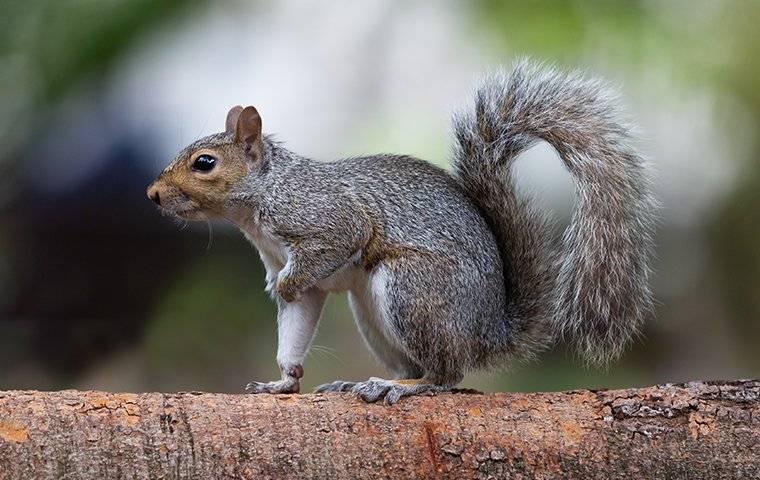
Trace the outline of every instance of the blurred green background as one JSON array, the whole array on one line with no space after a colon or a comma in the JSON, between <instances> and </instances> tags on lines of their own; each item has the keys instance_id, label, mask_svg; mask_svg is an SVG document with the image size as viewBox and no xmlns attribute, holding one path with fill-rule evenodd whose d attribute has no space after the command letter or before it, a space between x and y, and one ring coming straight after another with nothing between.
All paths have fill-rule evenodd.
<instances>
[{"instance_id":1,"label":"blurred green background","mask_svg":"<svg viewBox=\"0 0 760 480\"><path fill-rule=\"evenodd\" d=\"M445 166L451 142L449 111L467 102L469 88L478 74L526 55L603 75L620 87L629 109L642 126L642 146L658 169L656 188L664 206L657 237L655 290L659 304L642 340L607 373L582 368L561 346L535 364L468 376L463 384L485 390L544 390L631 385L710 378L757 377L760 368L760 148L757 135L760 118L760 2L751 0L651 1L359 1L247 2L4 0L0 22L0 300L0 389L204 390L238 392L247 381L276 378L274 307L263 291L263 269L257 255L240 234L224 224L180 226L159 215L145 197L145 187L181 147L202 135L222 130L224 115L232 104L256 104L266 129L300 153L322 159L379 151L411 153ZM386 373L371 358L355 330L343 296L329 299L314 347L306 363L305 388L338 378L359 379ZM520 161L520 186L534 190L561 222L566 222L573 202L572 184L551 149L539 144Z\"/></svg>"}]
</instances>

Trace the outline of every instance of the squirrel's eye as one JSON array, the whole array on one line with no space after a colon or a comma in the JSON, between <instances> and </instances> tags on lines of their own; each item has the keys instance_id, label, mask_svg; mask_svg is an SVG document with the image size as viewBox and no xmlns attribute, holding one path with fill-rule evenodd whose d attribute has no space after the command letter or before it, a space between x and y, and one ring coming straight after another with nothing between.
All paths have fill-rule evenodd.
<instances>
[{"instance_id":1,"label":"squirrel's eye","mask_svg":"<svg viewBox=\"0 0 760 480\"><path fill-rule=\"evenodd\" d=\"M216 162L216 158L206 154L204 154L197 157L193 163L192 169L196 171L207 172L213 169Z\"/></svg>"}]
</instances>

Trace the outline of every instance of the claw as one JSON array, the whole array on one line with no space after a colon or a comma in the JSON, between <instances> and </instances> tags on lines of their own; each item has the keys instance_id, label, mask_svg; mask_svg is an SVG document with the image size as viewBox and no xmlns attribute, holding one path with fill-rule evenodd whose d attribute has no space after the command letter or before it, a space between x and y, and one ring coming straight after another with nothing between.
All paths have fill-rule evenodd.
<instances>
[{"instance_id":1,"label":"claw","mask_svg":"<svg viewBox=\"0 0 760 480\"><path fill-rule=\"evenodd\" d=\"M315 388L314 393L339 392L346 392L351 390L356 384L356 382L343 381L340 380L332 382L323 384Z\"/></svg>"}]
</instances>

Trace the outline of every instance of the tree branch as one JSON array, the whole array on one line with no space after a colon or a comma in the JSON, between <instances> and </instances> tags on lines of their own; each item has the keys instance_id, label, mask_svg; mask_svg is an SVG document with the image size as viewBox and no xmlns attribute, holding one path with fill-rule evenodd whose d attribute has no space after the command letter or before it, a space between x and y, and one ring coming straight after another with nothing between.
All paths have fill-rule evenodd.
<instances>
[{"instance_id":1,"label":"tree branch","mask_svg":"<svg viewBox=\"0 0 760 480\"><path fill-rule=\"evenodd\" d=\"M528 394L454 394L404 399L397 406L367 405L347 394L259 396L197 393L160 394L121 394L69 391L43 393L31 391L0 392L0 479L49 478L86 479L136 478L323 478L327 479L380 478L562 478L609 479L668 478L703 479L760 477L760 381L740 381L720 383L695 383L623 390Z\"/></svg>"}]
</instances>

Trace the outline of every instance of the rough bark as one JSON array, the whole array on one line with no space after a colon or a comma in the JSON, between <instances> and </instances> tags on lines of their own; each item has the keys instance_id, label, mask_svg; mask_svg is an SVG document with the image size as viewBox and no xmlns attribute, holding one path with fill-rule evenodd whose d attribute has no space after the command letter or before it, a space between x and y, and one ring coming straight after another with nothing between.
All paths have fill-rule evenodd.
<instances>
[{"instance_id":1,"label":"rough bark","mask_svg":"<svg viewBox=\"0 0 760 480\"><path fill-rule=\"evenodd\" d=\"M48 478L85 479L136 478L322 478L326 479L381 478L584 478L682 478L687 479L760 478L760 381L738 381L659 386L639 389L528 394L453 394L405 399L393 407L365 404L346 394L258 396L187 393L121 394L71 391L53 392L16 391L0 392L0 479Z\"/></svg>"}]
</instances>

